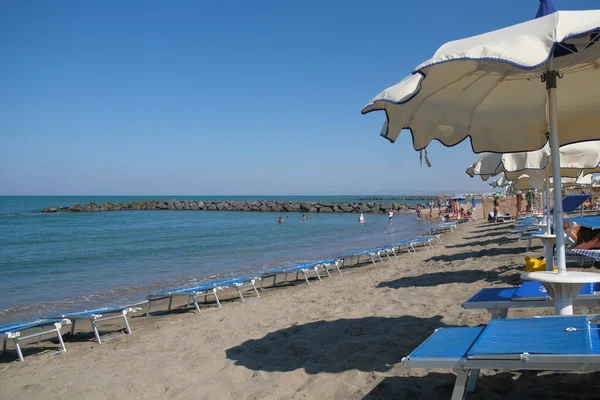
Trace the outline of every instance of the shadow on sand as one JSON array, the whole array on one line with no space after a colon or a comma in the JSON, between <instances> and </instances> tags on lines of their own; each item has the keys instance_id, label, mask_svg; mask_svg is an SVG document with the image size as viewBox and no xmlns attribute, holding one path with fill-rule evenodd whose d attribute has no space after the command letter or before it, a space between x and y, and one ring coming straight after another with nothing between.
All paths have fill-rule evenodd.
<instances>
[{"instance_id":1,"label":"shadow on sand","mask_svg":"<svg viewBox=\"0 0 600 400\"><path fill-rule=\"evenodd\" d=\"M446 325L441 322L443 316L437 316L430 318L420 318L412 316L402 316L393 318L373 317L354 319L342 319L331 321L320 321L294 326L267 334L262 338L248 341L226 350L227 358L235 361L235 365L240 365L252 370L285 372L303 369L309 374L326 373L339 373L350 370L386 372L398 363L438 328Z\"/></svg>"},{"instance_id":2,"label":"shadow on sand","mask_svg":"<svg viewBox=\"0 0 600 400\"><path fill-rule=\"evenodd\" d=\"M511 285L517 285L523 282L520 277L520 271L516 271L513 267L504 266L491 271L473 270L465 270L451 271L428 273L415 276L405 277L390 281L378 283L377 288L390 288L397 289L411 287L431 287L443 284L456 283L471 283L483 280L492 283L503 283Z\"/></svg>"},{"instance_id":3,"label":"shadow on sand","mask_svg":"<svg viewBox=\"0 0 600 400\"><path fill-rule=\"evenodd\" d=\"M480 376L477 382L477 388L475 392L468 395L468 400L485 399L493 400L510 399L535 400L540 399L598 399L600 391L600 373L564 373L532 371L523 371L519 373L503 372L488 376ZM422 377L389 377L384 379L374 388L361 400L398 399L450 399L456 376L452 373L430 373Z\"/></svg>"},{"instance_id":4,"label":"shadow on sand","mask_svg":"<svg viewBox=\"0 0 600 400\"><path fill-rule=\"evenodd\" d=\"M450 254L445 254L431 257L424 262L438 261L447 262L458 261L462 261L470 259L478 259L484 257L492 257L506 255L525 255L522 247L508 248L500 247L502 248L497 248L483 249L475 251L469 251L460 253Z\"/></svg>"}]
</instances>

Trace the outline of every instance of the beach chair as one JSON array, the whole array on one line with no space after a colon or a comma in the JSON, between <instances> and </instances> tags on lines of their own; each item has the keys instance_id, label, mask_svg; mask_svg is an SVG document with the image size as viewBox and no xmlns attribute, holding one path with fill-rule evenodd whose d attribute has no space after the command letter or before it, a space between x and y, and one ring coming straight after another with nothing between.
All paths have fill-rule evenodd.
<instances>
[{"instance_id":1,"label":"beach chair","mask_svg":"<svg viewBox=\"0 0 600 400\"><path fill-rule=\"evenodd\" d=\"M599 326L590 322L599 316L557 316L536 318L493 320L485 327L471 327L441 328L437 330L408 356L402 359L402 364L408 368L421 368L452 369L458 372L451 398L453 400L464 399L467 393L475 391L477 379L480 369L509 370L600 371L600 337L598 333Z\"/></svg>"},{"instance_id":2,"label":"beach chair","mask_svg":"<svg viewBox=\"0 0 600 400\"><path fill-rule=\"evenodd\" d=\"M512 216L510 213L504 214L503 214L500 212L498 212L498 218L497 218L499 222L503 222L510 221L512 220ZM488 222L493 222L494 220L494 214L493 212L489 212L488 217Z\"/></svg>"},{"instance_id":3,"label":"beach chair","mask_svg":"<svg viewBox=\"0 0 600 400\"><path fill-rule=\"evenodd\" d=\"M537 229L539 230L522 233L521 235L520 235L518 240L527 240L528 242L526 250L528 252L531 246L532 240L534 239L534 235L542 234L545 232L544 231Z\"/></svg>"},{"instance_id":4,"label":"beach chair","mask_svg":"<svg viewBox=\"0 0 600 400\"><path fill-rule=\"evenodd\" d=\"M155 301L164 299L168 299L168 311L171 311L173 299L176 298L187 298L186 306L190 307L192 302L199 315L201 312L197 299L203 297L204 304L211 295L214 299L216 304L214 308L219 309L222 307L217 293L218 287L206 284L202 284L197 286L188 288L181 288L171 289L155 292L147 296L146 311L144 316L149 317L152 300Z\"/></svg>"},{"instance_id":5,"label":"beach chair","mask_svg":"<svg viewBox=\"0 0 600 400\"><path fill-rule=\"evenodd\" d=\"M566 213L571 213L584 204L591 196L591 194L573 194L565 196L562 200L563 212ZM555 209L551 209L550 213L553 214L554 210ZM581 212L583 217L583 206Z\"/></svg>"},{"instance_id":6,"label":"beach chair","mask_svg":"<svg viewBox=\"0 0 600 400\"><path fill-rule=\"evenodd\" d=\"M330 278L332 278L330 271L337 271L341 277L343 275L339 265L342 261L339 259L331 259L329 260L321 261L317 263L317 268L322 268L329 277Z\"/></svg>"},{"instance_id":7,"label":"beach chair","mask_svg":"<svg viewBox=\"0 0 600 400\"><path fill-rule=\"evenodd\" d=\"M207 282L206 285L211 285L220 290L225 289L231 287L235 288L242 302L246 302L246 298L242 295L242 289L251 287L256 296L250 298L260 298L260 295L256 287L256 281L262 279L259 277L246 277L244 278L224 279L222 280Z\"/></svg>"},{"instance_id":8,"label":"beach chair","mask_svg":"<svg viewBox=\"0 0 600 400\"><path fill-rule=\"evenodd\" d=\"M272 286L276 286L277 282L277 274L284 274L284 279L282 283L286 284L289 283L288 275L295 274L295 280L299 280L300 275L301 273L305 282L310 286L309 276L311 273L315 275L320 282L321 278L319 271L323 266L318 262L312 262L310 263L303 263L288 267L279 268L265 272L261 275L261 285L260 290L263 290L263 284L266 280L271 277L273 278Z\"/></svg>"},{"instance_id":9,"label":"beach chair","mask_svg":"<svg viewBox=\"0 0 600 400\"><path fill-rule=\"evenodd\" d=\"M411 245L420 244L426 248L428 250L433 249L433 245L432 243L434 239L428 236L424 236L417 238L411 239Z\"/></svg>"},{"instance_id":10,"label":"beach chair","mask_svg":"<svg viewBox=\"0 0 600 400\"><path fill-rule=\"evenodd\" d=\"M507 318L509 309L520 308L538 308L543 307L554 308L554 300L550 298L544 286L539 282L524 282L520 287L512 287L486 288L481 290L462 305L463 309L486 309L491 315L492 319L502 319ZM600 305L600 285L589 283L583 286L578 297L573 302L574 306L596 307Z\"/></svg>"},{"instance_id":11,"label":"beach chair","mask_svg":"<svg viewBox=\"0 0 600 400\"><path fill-rule=\"evenodd\" d=\"M66 348L63 341L60 330L63 325L67 325L72 322L67 319L39 319L26 322L16 323L0 326L0 340L2 340L2 354L6 353L8 341L14 343L20 362L24 360L20 342L33 338L37 338L37 345L41 342L43 336L51 334L57 336L61 348L60 352L66 352ZM39 331L27 334L27 331L39 328Z\"/></svg>"},{"instance_id":12,"label":"beach chair","mask_svg":"<svg viewBox=\"0 0 600 400\"><path fill-rule=\"evenodd\" d=\"M91 310L84 310L54 314L45 317L49 319L54 319L59 318L71 320L71 336L74 332L77 320L86 320L90 322L93 332L98 343L101 344L102 342L99 332L97 328L97 323L110 320L119 319L123 319L125 329L128 334L133 333L127 319L127 313L140 311L142 308L120 307L115 307L111 308L103 308Z\"/></svg>"}]
</instances>

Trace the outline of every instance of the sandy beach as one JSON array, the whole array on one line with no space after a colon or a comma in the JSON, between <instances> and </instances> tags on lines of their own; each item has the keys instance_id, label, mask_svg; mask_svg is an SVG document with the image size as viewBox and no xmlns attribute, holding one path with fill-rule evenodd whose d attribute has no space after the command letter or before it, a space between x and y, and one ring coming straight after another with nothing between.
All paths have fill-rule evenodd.
<instances>
[{"instance_id":1,"label":"sandy beach","mask_svg":"<svg viewBox=\"0 0 600 400\"><path fill-rule=\"evenodd\" d=\"M68 352L60 355L36 354L27 356L24 363L16 362L14 350L0 359L0 397L8 399L219 399L420 399L449 398L456 376L449 370L408 370L399 362L437 328L447 326L474 326L487 323L491 316L485 311L462 310L461 304L483 287L519 285L526 243L509 234L512 224L490 224L481 221L462 225L456 232L443 235L444 245L436 245L433 251L420 250L414 255L403 254L395 260L343 270L344 276L317 282L263 290L263 298L243 304L238 301L226 302L220 310L196 314L191 310L143 318L140 314L130 319L134 333L97 345L88 331L67 340ZM600 398L599 373L508 372L482 371L477 392L470 395L470 399L533 399ZM508 316L513 318L553 313L552 309L512 310ZM542 255L542 248L538 243L528 254ZM56 348L52 342L44 344L50 349ZM595 311L578 308L577 313Z\"/></svg>"}]
</instances>

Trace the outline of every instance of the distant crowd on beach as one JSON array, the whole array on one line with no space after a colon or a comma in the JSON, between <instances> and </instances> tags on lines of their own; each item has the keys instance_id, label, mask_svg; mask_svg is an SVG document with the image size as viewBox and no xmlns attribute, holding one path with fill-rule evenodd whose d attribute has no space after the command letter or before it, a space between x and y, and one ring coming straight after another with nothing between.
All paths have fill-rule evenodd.
<instances>
[{"instance_id":1,"label":"distant crowd on beach","mask_svg":"<svg viewBox=\"0 0 600 400\"><path fill-rule=\"evenodd\" d=\"M460 204L468 199L464 197L450 198L444 200L440 197L438 198L437 203L432 200L425 205L418 204L416 210L417 219L421 221L421 217L424 217L425 221L432 221L436 217L444 222L465 219L471 217L475 210L476 206L475 196L471 195L471 206L467 208L466 203ZM436 214L436 204L437 206L437 217Z\"/></svg>"}]
</instances>

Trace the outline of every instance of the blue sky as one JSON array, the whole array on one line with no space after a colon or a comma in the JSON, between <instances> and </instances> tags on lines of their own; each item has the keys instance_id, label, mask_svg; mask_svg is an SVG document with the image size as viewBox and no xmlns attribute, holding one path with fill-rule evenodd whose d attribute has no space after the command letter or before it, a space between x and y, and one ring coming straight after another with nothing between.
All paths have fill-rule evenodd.
<instances>
[{"instance_id":1,"label":"blue sky","mask_svg":"<svg viewBox=\"0 0 600 400\"><path fill-rule=\"evenodd\" d=\"M481 33L534 18L538 0L506 0L502 2L473 0L415 2L381 1L369 5L363 1L158 1L96 2L66 1L44 2L13 0L0 3L0 143L0 194L181 194L214 195L243 194L394 194L486 191L488 185L463 173L476 158L467 142L450 149L435 143L428 148L433 168L422 167L406 133L393 145L378 136L384 115L376 112L362 117L360 110L379 91L398 82L444 42ZM590 9L598 6L592 0L555 0L558 9Z\"/></svg>"}]
</instances>

